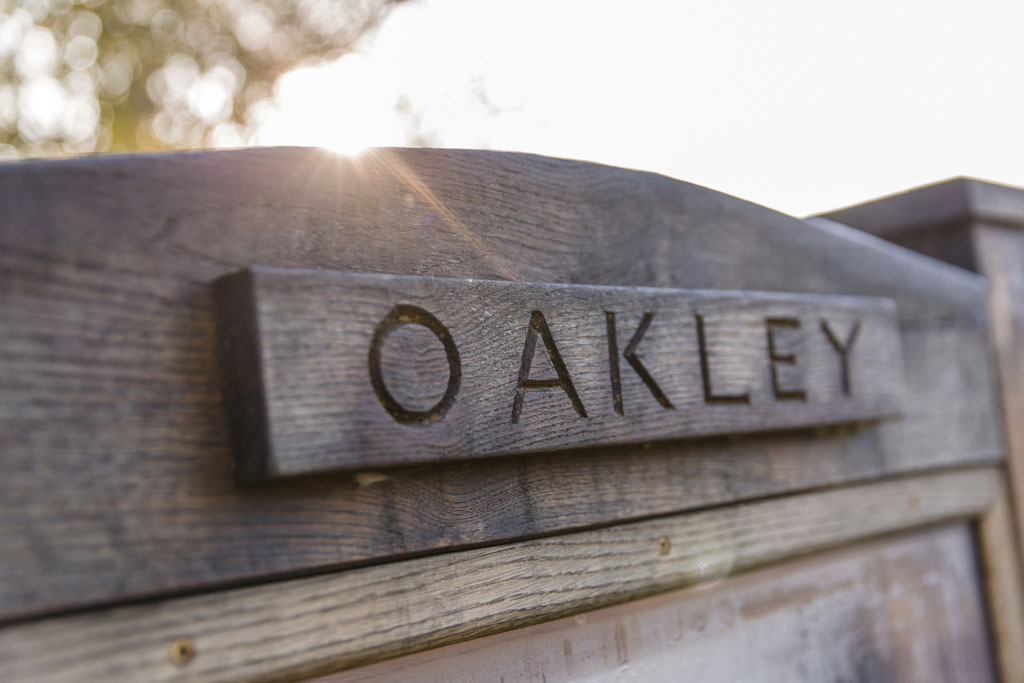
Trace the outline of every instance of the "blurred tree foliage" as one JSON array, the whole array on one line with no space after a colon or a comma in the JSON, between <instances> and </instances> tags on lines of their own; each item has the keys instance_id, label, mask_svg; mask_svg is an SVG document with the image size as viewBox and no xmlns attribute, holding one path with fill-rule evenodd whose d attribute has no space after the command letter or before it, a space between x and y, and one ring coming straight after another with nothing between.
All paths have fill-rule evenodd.
<instances>
[{"instance_id":1,"label":"blurred tree foliage","mask_svg":"<svg viewBox=\"0 0 1024 683\"><path fill-rule=\"evenodd\" d=\"M359 40L378 27L397 0L47 0L0 1L0 157L34 156L97 151L144 150L244 144L270 102L277 76L310 60L333 59L353 49Z\"/></svg>"}]
</instances>

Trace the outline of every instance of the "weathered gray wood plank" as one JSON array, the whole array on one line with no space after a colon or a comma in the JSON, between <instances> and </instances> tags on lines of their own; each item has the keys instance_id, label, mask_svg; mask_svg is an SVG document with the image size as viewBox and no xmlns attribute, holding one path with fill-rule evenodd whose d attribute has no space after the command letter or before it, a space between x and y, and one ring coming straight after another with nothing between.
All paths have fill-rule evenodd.
<instances>
[{"instance_id":1,"label":"weathered gray wood plank","mask_svg":"<svg viewBox=\"0 0 1024 683\"><path fill-rule=\"evenodd\" d=\"M250 479L614 444L874 421L899 414L904 393L902 355L896 313L892 301L859 297L580 286L254 268L221 280L221 349L240 471Z\"/></svg>"},{"instance_id":2,"label":"weathered gray wood plank","mask_svg":"<svg viewBox=\"0 0 1024 683\"><path fill-rule=\"evenodd\" d=\"M1024 189L965 177L959 177L912 189L829 212L824 217L899 242L915 239L912 233L922 233L918 237L925 239L924 233L943 233L947 228L965 233L973 222L1010 227L1024 227ZM969 249L969 242L959 242Z\"/></svg>"},{"instance_id":3,"label":"weathered gray wood plank","mask_svg":"<svg viewBox=\"0 0 1024 683\"><path fill-rule=\"evenodd\" d=\"M980 515L994 500L998 476L992 468L943 473L787 497L490 548L471 550L340 572L335 574L64 617L0 629L0 677L18 681L136 680L245 681L298 679L503 631L684 586L711 582L759 565L872 536L946 520Z\"/></svg>"},{"instance_id":4,"label":"weathered gray wood plank","mask_svg":"<svg viewBox=\"0 0 1024 683\"><path fill-rule=\"evenodd\" d=\"M1024 567L1024 320L1024 233L1020 229L974 222L970 229L978 265L988 277L990 283L988 304L991 340L999 373L999 384L1005 430L1007 476L1011 492L1011 506L1015 509L1017 537L1018 561ZM1024 225L1024 205L1017 219ZM1016 192L1024 199L1024 190Z\"/></svg>"},{"instance_id":5,"label":"weathered gray wood plank","mask_svg":"<svg viewBox=\"0 0 1024 683\"><path fill-rule=\"evenodd\" d=\"M986 634L985 611L969 524L956 524L875 540L757 570L699 590L681 590L367 666L319 679L315 683L523 681L614 683L629 679L648 683L766 681L817 683L824 681L868 681L872 683L1020 681L1021 674L994 676Z\"/></svg>"},{"instance_id":6,"label":"weathered gray wood plank","mask_svg":"<svg viewBox=\"0 0 1024 683\"><path fill-rule=\"evenodd\" d=\"M983 317L984 280L838 225L813 226L719 193L654 175L525 155L427 150L388 150L352 162L314 150L277 149L30 162L0 165L0 461L6 475L0 479L0 620L363 563L463 546L485 544L893 474L998 459L1002 454ZM227 425L217 377L213 281L251 265L604 285L783 291L891 297L898 306L908 389L903 419L846 431L705 439L398 470L329 476L241 490L234 483Z\"/></svg>"},{"instance_id":7,"label":"weathered gray wood plank","mask_svg":"<svg viewBox=\"0 0 1024 683\"><path fill-rule=\"evenodd\" d=\"M26 162L2 166L3 244L26 251L61 254L75 263L205 284L231 270L252 265L545 282L714 289L747 289L891 297L916 316L963 312L984 291L983 281L842 225L809 227L783 214L711 190L653 174L530 155L458 150L383 149L352 160L314 149L276 149L97 157L58 162Z\"/></svg>"},{"instance_id":8,"label":"weathered gray wood plank","mask_svg":"<svg viewBox=\"0 0 1024 683\"><path fill-rule=\"evenodd\" d=\"M1007 484L1010 491L1002 490L999 502L980 524L981 560L985 567L995 654L1003 680L1024 680L1024 620L1021 575L1024 542L1024 429L1020 415L1024 414L1024 338L1021 334L1024 304L1024 189L1003 186L962 178L922 188L834 212L830 216L936 258L964 266L985 275L989 280L988 308L991 344L996 361L1005 427Z\"/></svg>"},{"instance_id":9,"label":"weathered gray wood plank","mask_svg":"<svg viewBox=\"0 0 1024 683\"><path fill-rule=\"evenodd\" d=\"M998 484L996 500L978 523L978 534L980 564L984 572L990 627L996 661L1002 681L1024 681L1024 591L1013 502L1007 482L1003 480Z\"/></svg>"},{"instance_id":10,"label":"weathered gray wood plank","mask_svg":"<svg viewBox=\"0 0 1024 683\"><path fill-rule=\"evenodd\" d=\"M830 216L937 258L964 265L986 276L989 283L987 303L990 337L998 371L1007 454L1006 465L1016 516L1017 548L1024 551L1024 506L1019 502L1024 496L1024 423L1020 418L1024 410L1024 299L1024 189L959 178L833 212Z\"/></svg>"}]
</instances>

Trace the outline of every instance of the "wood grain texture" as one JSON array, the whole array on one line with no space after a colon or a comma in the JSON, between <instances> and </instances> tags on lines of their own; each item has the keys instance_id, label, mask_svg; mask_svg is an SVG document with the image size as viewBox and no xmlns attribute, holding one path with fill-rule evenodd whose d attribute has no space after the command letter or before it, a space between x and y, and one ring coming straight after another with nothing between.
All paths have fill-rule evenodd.
<instances>
[{"instance_id":1,"label":"wood grain texture","mask_svg":"<svg viewBox=\"0 0 1024 683\"><path fill-rule=\"evenodd\" d=\"M1012 500L1006 480L999 482L996 501L979 521L978 536L980 543L980 560L983 568L995 658L1002 681L1024 681L1024 590Z\"/></svg>"},{"instance_id":2,"label":"wood grain texture","mask_svg":"<svg viewBox=\"0 0 1024 683\"><path fill-rule=\"evenodd\" d=\"M824 681L869 681L873 683L957 683L995 680L986 637L985 609L974 559L973 538L968 524L956 524L870 541L757 570L696 590L682 590L362 667L315 681L319 683L414 681L421 683L468 683L476 681L617 683L629 679L648 683L762 681L817 683ZM1020 675L997 679L1018 682Z\"/></svg>"},{"instance_id":3,"label":"wood grain texture","mask_svg":"<svg viewBox=\"0 0 1024 683\"><path fill-rule=\"evenodd\" d=\"M315 150L275 149L17 163L0 165L0 462L6 475L0 479L0 620L368 563L392 558L510 540L904 472L998 460L1002 454L985 333L983 280L835 224L813 226L719 193L654 175L526 155L428 150L384 150L352 162ZM713 439L550 454L540 457L340 475L241 490L234 483L227 425L217 375L213 281L257 262L269 266L602 285L782 291L890 297L898 304L908 390L903 419L865 428Z\"/></svg>"},{"instance_id":4,"label":"wood grain texture","mask_svg":"<svg viewBox=\"0 0 1024 683\"><path fill-rule=\"evenodd\" d=\"M998 373L1007 448L1007 474L1012 493L1008 504L1015 509L1016 548L1024 549L1024 448L1024 326L1024 205L1024 189L960 178L833 212L829 216L946 261L967 265L989 279L989 293L987 303L991 345L994 351ZM1019 562L1024 566L1024 553Z\"/></svg>"},{"instance_id":5,"label":"wood grain texture","mask_svg":"<svg viewBox=\"0 0 1024 683\"><path fill-rule=\"evenodd\" d=\"M912 233L941 232L946 228L963 229L973 222L1010 227L1024 227L1024 188L993 183L966 177L959 177L911 189L822 214L828 218L898 242L911 238Z\"/></svg>"},{"instance_id":6,"label":"wood grain texture","mask_svg":"<svg viewBox=\"0 0 1024 683\"><path fill-rule=\"evenodd\" d=\"M2 169L6 243L31 251L57 248L85 263L133 266L128 271L206 284L224 273L224 265L240 268L256 263L271 266L604 285L795 291L889 297L922 315L959 312L983 290L983 282L909 252L887 249L883 241L839 225L811 228L790 217L726 195L658 175L530 155L451 150L384 149L351 161L320 150L283 148L102 158L8 164ZM142 268L153 260L163 264L154 272Z\"/></svg>"},{"instance_id":7,"label":"wood grain texture","mask_svg":"<svg viewBox=\"0 0 1024 683\"><path fill-rule=\"evenodd\" d=\"M457 552L256 587L81 614L0 629L0 676L21 681L136 680L246 681L298 679L520 627L680 587L715 581L752 567L867 537L945 520L978 516L994 499L998 473L988 469L956 471L781 498L496 547ZM185 642L192 656L181 665L172 662L172 646L180 649Z\"/></svg>"},{"instance_id":8,"label":"wood grain texture","mask_svg":"<svg viewBox=\"0 0 1024 683\"><path fill-rule=\"evenodd\" d=\"M990 280L988 305L991 335L999 374L1007 449L1006 468L1011 493L1011 505L1015 510L1019 562L1024 566L1024 322L1024 234L1019 229L974 222L971 227L978 263ZM1020 216L1024 221L1024 210Z\"/></svg>"},{"instance_id":9,"label":"wood grain texture","mask_svg":"<svg viewBox=\"0 0 1024 683\"><path fill-rule=\"evenodd\" d=\"M997 659L1004 680L1024 680L1024 623L1021 578L1024 561L1024 420L1024 294L1024 190L965 179L960 179L882 199L832 214L835 218L949 262L967 265L989 279L988 312L990 335L998 372L1007 449L1006 466L1009 490L981 524L982 558L986 568Z\"/></svg>"},{"instance_id":10,"label":"wood grain texture","mask_svg":"<svg viewBox=\"0 0 1024 683\"><path fill-rule=\"evenodd\" d=\"M580 286L254 268L220 280L222 362L230 371L226 384L240 473L253 479L593 446L875 421L898 415L905 389L897 315L892 301L861 297Z\"/></svg>"},{"instance_id":11,"label":"wood grain texture","mask_svg":"<svg viewBox=\"0 0 1024 683\"><path fill-rule=\"evenodd\" d=\"M874 234L925 255L986 275L988 270L977 252L974 227L982 225L1016 229L1024 228L1024 189L962 177L912 189L823 214L825 218ZM811 218L812 223L822 218Z\"/></svg>"}]
</instances>

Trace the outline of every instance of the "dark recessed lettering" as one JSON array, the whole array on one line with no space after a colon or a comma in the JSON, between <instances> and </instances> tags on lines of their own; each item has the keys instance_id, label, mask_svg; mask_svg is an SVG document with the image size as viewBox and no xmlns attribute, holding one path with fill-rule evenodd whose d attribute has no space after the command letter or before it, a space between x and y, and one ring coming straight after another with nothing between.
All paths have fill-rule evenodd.
<instances>
[{"instance_id":1,"label":"dark recessed lettering","mask_svg":"<svg viewBox=\"0 0 1024 683\"><path fill-rule=\"evenodd\" d=\"M615 312L605 312L608 350L609 354L609 367L614 413L619 416L624 416L624 407L622 393L616 329L615 320Z\"/></svg>"},{"instance_id":2,"label":"dark recessed lettering","mask_svg":"<svg viewBox=\"0 0 1024 683\"><path fill-rule=\"evenodd\" d=\"M710 404L750 404L750 398L748 393L728 394L715 394L712 387L704 322L703 316L698 313L695 317L698 342L698 347L705 403Z\"/></svg>"},{"instance_id":3,"label":"dark recessed lettering","mask_svg":"<svg viewBox=\"0 0 1024 683\"><path fill-rule=\"evenodd\" d=\"M898 311L895 302L877 298L779 293L634 288L458 279L257 267L221 278L216 285L218 328L225 396L241 477L246 481L338 470L373 471L378 467L548 453L555 451L867 423L901 415L906 392Z\"/></svg>"},{"instance_id":4,"label":"dark recessed lettering","mask_svg":"<svg viewBox=\"0 0 1024 683\"><path fill-rule=\"evenodd\" d=\"M559 352L542 312L538 310L532 310L523 351L512 412L511 421L514 424L518 423L523 404L524 394L530 391L545 391L559 388L565 392L579 417L587 417L584 407L576 391L564 362ZM536 344L538 336L543 342L549 359L558 377L541 379L530 379L529 375L536 349Z\"/></svg>"},{"instance_id":5,"label":"dark recessed lettering","mask_svg":"<svg viewBox=\"0 0 1024 683\"><path fill-rule=\"evenodd\" d=\"M673 405L647 370L636 353L638 347L651 323L655 313L647 312L643 316L641 321L623 353L626 360L646 385L660 405L667 409L674 409ZM613 402L616 415L624 416L624 408L621 389L620 371L617 355L617 335L615 321L615 314L611 312L605 312L606 318Z\"/></svg>"},{"instance_id":6,"label":"dark recessed lettering","mask_svg":"<svg viewBox=\"0 0 1024 683\"><path fill-rule=\"evenodd\" d=\"M800 321L796 318L767 318L765 322L773 393L776 400L791 400L806 401L806 392L802 389L785 389L780 386L777 364L796 365L796 356L792 353L780 353L776 347L775 332L779 329L800 329Z\"/></svg>"},{"instance_id":7,"label":"dark recessed lettering","mask_svg":"<svg viewBox=\"0 0 1024 683\"><path fill-rule=\"evenodd\" d=\"M840 362L841 382L844 395L849 396L852 394L850 373L849 368L849 353L858 335L860 328L860 321L855 321L848 334L845 342L841 342L826 320L822 319L821 324L822 329L832 346L839 355Z\"/></svg>"},{"instance_id":8,"label":"dark recessed lettering","mask_svg":"<svg viewBox=\"0 0 1024 683\"><path fill-rule=\"evenodd\" d=\"M404 424L422 424L442 419L453 403L458 392L461 380L461 363L457 348L451 335L445 326L433 315L424 309L410 305L397 305L378 324L371 340L368 362L371 383L378 399L385 409L398 422ZM421 411L409 410L397 402L384 383L381 367L381 347L387 335L396 328L406 324L415 324L429 329L443 344L449 367L449 377L445 392L441 399L430 409Z\"/></svg>"}]
</instances>

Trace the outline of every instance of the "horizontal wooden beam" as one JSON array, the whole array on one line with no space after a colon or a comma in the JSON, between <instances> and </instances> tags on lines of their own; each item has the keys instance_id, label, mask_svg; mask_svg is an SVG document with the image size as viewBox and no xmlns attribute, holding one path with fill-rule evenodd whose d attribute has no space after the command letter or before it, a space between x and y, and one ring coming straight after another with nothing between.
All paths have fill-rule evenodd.
<instances>
[{"instance_id":1,"label":"horizontal wooden beam","mask_svg":"<svg viewBox=\"0 0 1024 683\"><path fill-rule=\"evenodd\" d=\"M910 189L832 211L821 215L846 225L901 242L909 233L925 230L933 232L956 227L964 228L974 222L1013 228L1024 228L1024 188L994 183L966 177L960 177Z\"/></svg>"},{"instance_id":2,"label":"horizontal wooden beam","mask_svg":"<svg viewBox=\"0 0 1024 683\"><path fill-rule=\"evenodd\" d=\"M249 588L105 610L6 627L0 630L0 678L22 681L91 680L204 681L286 680L321 674L547 620L680 587L716 581L755 566L865 538L945 520L978 516L995 500L998 472L990 468L947 472L762 501L494 547L457 552Z\"/></svg>"},{"instance_id":3,"label":"horizontal wooden beam","mask_svg":"<svg viewBox=\"0 0 1024 683\"><path fill-rule=\"evenodd\" d=\"M635 680L666 683L681 681L783 681L787 683L819 683L823 681L983 683L1023 681L1019 669L997 678L995 674L971 523L953 522L861 542L756 569L714 586L677 590L545 623L393 659L316 679L314 683L449 683L453 681L612 681Z\"/></svg>"},{"instance_id":4,"label":"horizontal wooden beam","mask_svg":"<svg viewBox=\"0 0 1024 683\"><path fill-rule=\"evenodd\" d=\"M876 421L900 413L905 392L901 342L895 304L887 299L819 295L586 286L259 268L250 268L218 282L222 360L240 475L252 479L539 452L570 448Z\"/></svg>"}]
</instances>

